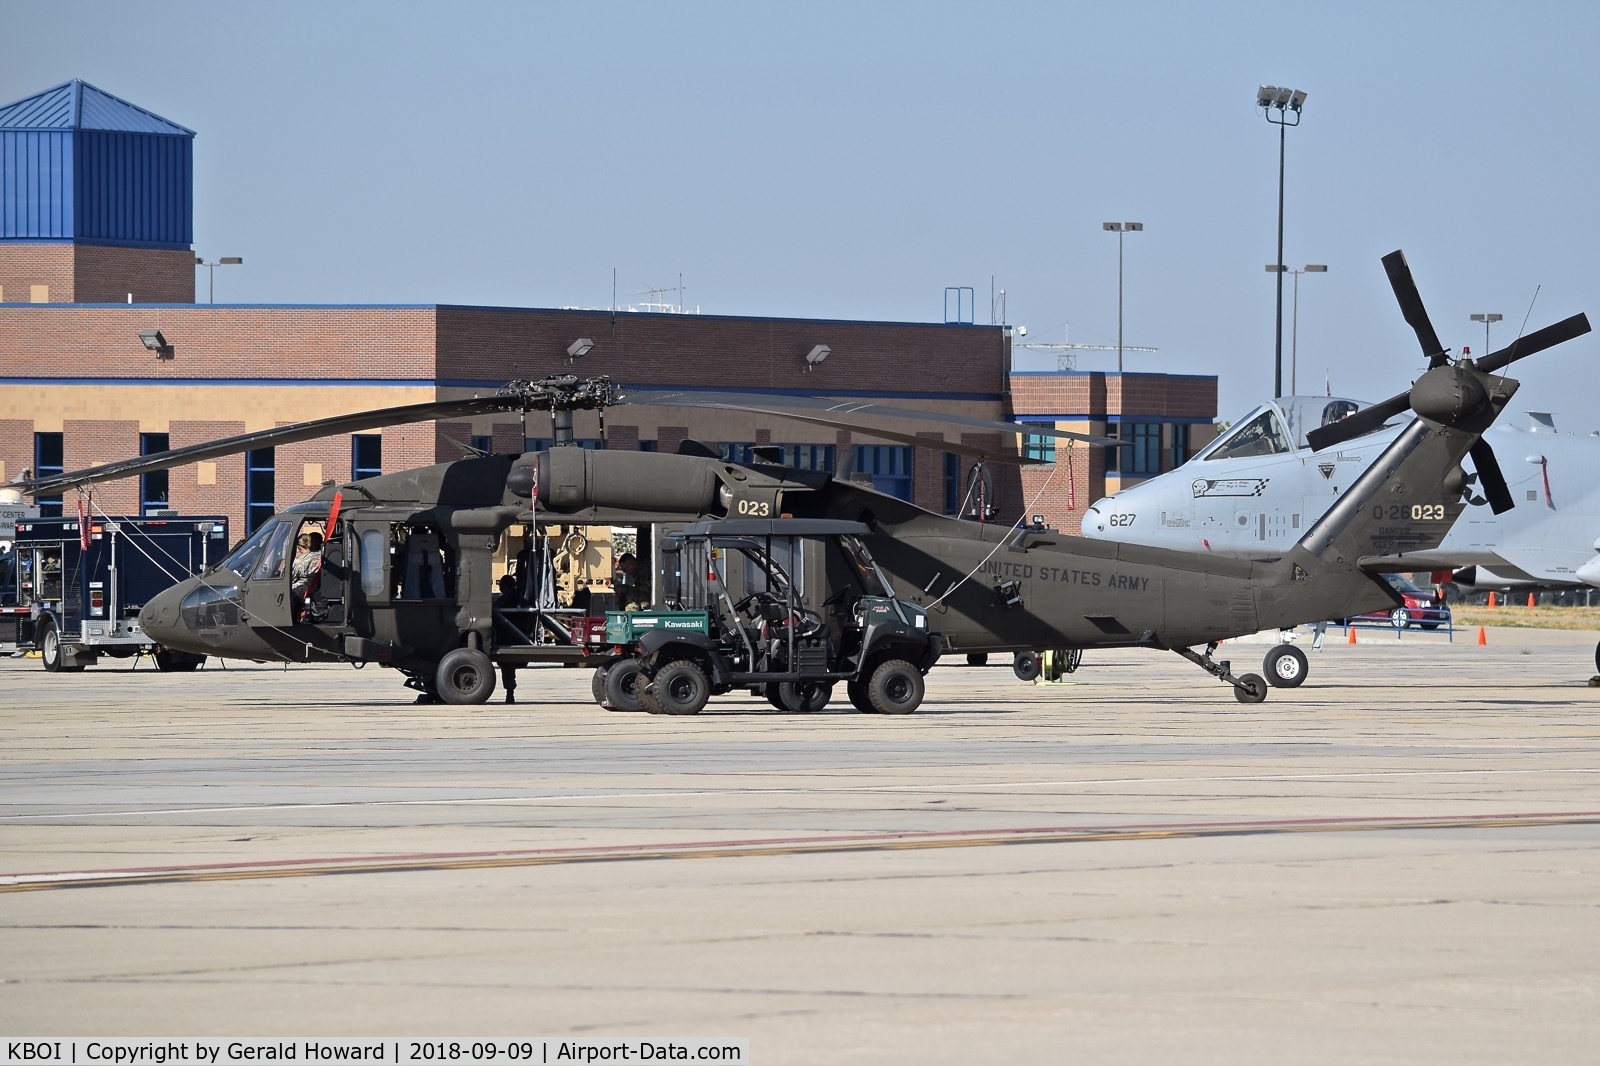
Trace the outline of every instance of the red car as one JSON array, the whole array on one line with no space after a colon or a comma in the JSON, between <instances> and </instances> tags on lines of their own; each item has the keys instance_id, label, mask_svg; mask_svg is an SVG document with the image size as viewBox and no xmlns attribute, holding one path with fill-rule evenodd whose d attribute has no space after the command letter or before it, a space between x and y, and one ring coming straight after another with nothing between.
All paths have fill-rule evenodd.
<instances>
[{"instance_id":1,"label":"red car","mask_svg":"<svg viewBox=\"0 0 1600 1066\"><path fill-rule=\"evenodd\" d=\"M1443 598L1430 591L1422 589L1402 574L1389 573L1381 575L1404 599L1404 605L1384 612L1375 612L1358 616L1351 621L1360 622L1386 622L1397 628L1405 628L1415 625L1425 629L1434 629L1451 621L1450 610Z\"/></svg>"}]
</instances>

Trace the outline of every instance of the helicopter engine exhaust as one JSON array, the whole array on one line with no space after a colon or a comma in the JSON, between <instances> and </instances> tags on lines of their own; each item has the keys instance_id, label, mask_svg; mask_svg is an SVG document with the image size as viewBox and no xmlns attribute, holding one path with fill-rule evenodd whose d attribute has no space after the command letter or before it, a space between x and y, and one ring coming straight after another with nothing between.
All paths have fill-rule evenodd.
<instances>
[{"instance_id":1,"label":"helicopter engine exhaust","mask_svg":"<svg viewBox=\"0 0 1600 1066\"><path fill-rule=\"evenodd\" d=\"M506 480L509 490L520 497L531 498L536 494L539 506L556 511L575 511L594 506L617 509L712 515L725 511L727 494L714 466L701 458L672 454L588 450L577 447L558 447L518 460Z\"/></svg>"}]
</instances>

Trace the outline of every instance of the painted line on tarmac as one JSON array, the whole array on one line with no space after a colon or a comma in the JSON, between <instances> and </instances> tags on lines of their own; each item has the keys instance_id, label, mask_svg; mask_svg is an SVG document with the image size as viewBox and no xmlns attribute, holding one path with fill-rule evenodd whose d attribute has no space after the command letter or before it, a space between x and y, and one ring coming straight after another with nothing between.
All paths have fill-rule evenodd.
<instances>
[{"instance_id":1,"label":"painted line on tarmac","mask_svg":"<svg viewBox=\"0 0 1600 1066\"><path fill-rule=\"evenodd\" d=\"M1600 774L1600 767L1573 768L1416 770L1196 776L955 783L942 781L913 784L766 788L752 787L687 790L596 792L547 795L339 801L280 804L244 804L223 806L128 809L30 814L0 814L0 823L17 822L287 811L427 806L537 805L547 803L650 799L927 792L956 795L966 792L1028 788L1077 788L1136 785L1281 782L1428 777L1487 777L1555 774Z\"/></svg>"},{"instance_id":2,"label":"painted line on tarmac","mask_svg":"<svg viewBox=\"0 0 1600 1066\"><path fill-rule=\"evenodd\" d=\"M939 832L790 837L645 845L350 857L22 874L0 876L0 893L59 889L227 881L372 873L430 872L700 858L740 858L921 850L988 846L1149 841L1309 833L1526 828L1600 824L1600 811L1580 811L1431 817L1362 817L1100 826L1032 827Z\"/></svg>"}]
</instances>

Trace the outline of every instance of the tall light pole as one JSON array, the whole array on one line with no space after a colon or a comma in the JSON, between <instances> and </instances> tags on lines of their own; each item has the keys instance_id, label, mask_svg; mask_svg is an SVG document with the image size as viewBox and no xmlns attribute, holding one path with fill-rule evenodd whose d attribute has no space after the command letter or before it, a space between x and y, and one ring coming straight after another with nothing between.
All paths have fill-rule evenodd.
<instances>
[{"instance_id":1,"label":"tall light pole","mask_svg":"<svg viewBox=\"0 0 1600 1066\"><path fill-rule=\"evenodd\" d=\"M1117 353L1117 370L1120 375L1123 370L1123 234L1129 232L1141 232L1145 226L1140 222L1104 222L1102 230L1118 233L1118 330Z\"/></svg>"},{"instance_id":2,"label":"tall light pole","mask_svg":"<svg viewBox=\"0 0 1600 1066\"><path fill-rule=\"evenodd\" d=\"M1277 86L1260 85L1256 102L1268 121L1280 127L1280 152L1277 249L1276 263L1279 267L1276 297L1276 335L1274 396L1282 395L1282 290L1284 227L1284 193L1286 128L1299 125L1303 104L1307 95L1304 91Z\"/></svg>"},{"instance_id":3,"label":"tall light pole","mask_svg":"<svg viewBox=\"0 0 1600 1066\"><path fill-rule=\"evenodd\" d=\"M243 263L242 257L222 257L215 261L207 262L202 257L197 255L195 259L196 265L208 268L208 292L209 302L214 304L214 270L217 265L239 265Z\"/></svg>"},{"instance_id":4,"label":"tall light pole","mask_svg":"<svg viewBox=\"0 0 1600 1066\"><path fill-rule=\"evenodd\" d=\"M1484 355L1488 355L1490 351L1489 334L1491 324L1502 320L1502 315L1498 313L1474 313L1469 316L1471 321L1484 323L1485 333Z\"/></svg>"},{"instance_id":5,"label":"tall light pole","mask_svg":"<svg viewBox=\"0 0 1600 1066\"><path fill-rule=\"evenodd\" d=\"M1298 306L1298 280L1300 275L1309 272L1327 272L1327 265L1309 264L1299 270L1288 270L1280 265L1268 264L1265 269L1279 274L1281 284L1281 274L1286 273L1294 275L1293 296L1292 301L1293 307L1291 337L1291 379L1289 395L1297 395L1297 328Z\"/></svg>"}]
</instances>

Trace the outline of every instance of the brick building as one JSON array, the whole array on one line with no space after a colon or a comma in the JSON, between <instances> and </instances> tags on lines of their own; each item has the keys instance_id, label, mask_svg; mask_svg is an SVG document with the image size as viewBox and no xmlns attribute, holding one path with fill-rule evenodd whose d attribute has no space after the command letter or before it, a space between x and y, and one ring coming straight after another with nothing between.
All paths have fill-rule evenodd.
<instances>
[{"instance_id":1,"label":"brick building","mask_svg":"<svg viewBox=\"0 0 1600 1066\"><path fill-rule=\"evenodd\" d=\"M776 407L785 393L855 398L995 421L1016 416L1091 431L1159 424L1169 460L1190 424L1211 421L1216 379L1148 375L1010 375L1010 337L1003 327L436 305L316 306L196 305L192 233L192 132L77 80L0 109L0 484L32 471L69 470L276 426L363 410L482 394L510 380L562 373L605 375L627 384L725 389L766 394ZM278 507L305 499L321 484L457 458L474 448L508 452L543 446L552 433L543 415L402 426L264 450L103 485L96 490L97 505L112 514L156 510L227 514L245 531ZM922 448L749 414L626 405L609 411L603 431L594 415L579 412L575 429L584 446L671 451L685 438L701 439L741 458L751 445L780 445L794 465L868 474L879 487L939 512L961 508L972 463L939 447L944 439L999 448L1001 435L951 430L934 420L888 426L929 440ZM1059 475L1033 509L1073 531L1082 508L1116 482L1097 455L1066 484ZM1020 514L1050 470L997 469L994 496L1004 518ZM567 353L580 339L590 346L580 358ZM1136 447L1148 450L1148 430L1138 429ZM62 502L40 500L47 514Z\"/></svg>"}]
</instances>

